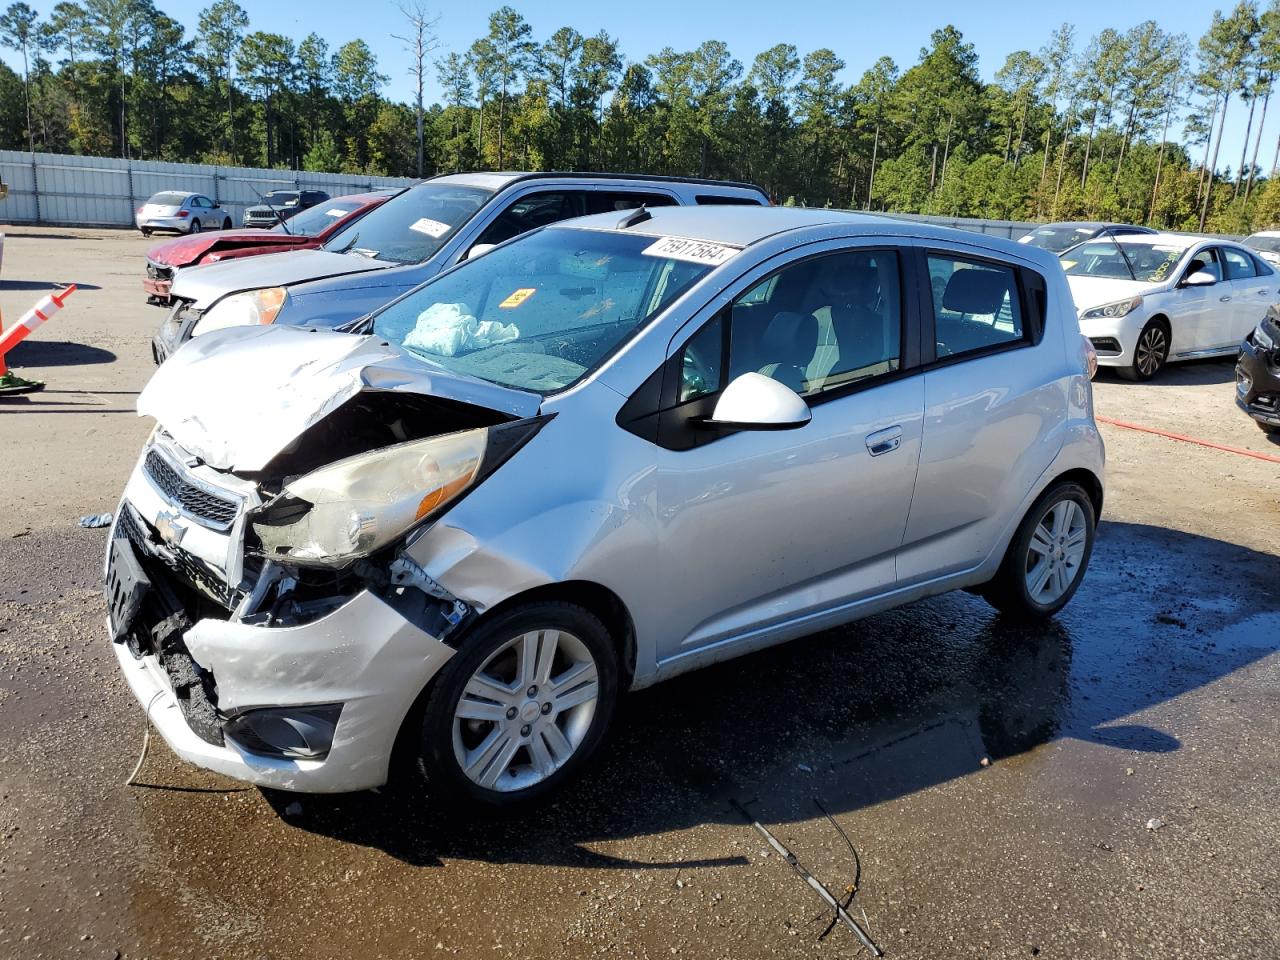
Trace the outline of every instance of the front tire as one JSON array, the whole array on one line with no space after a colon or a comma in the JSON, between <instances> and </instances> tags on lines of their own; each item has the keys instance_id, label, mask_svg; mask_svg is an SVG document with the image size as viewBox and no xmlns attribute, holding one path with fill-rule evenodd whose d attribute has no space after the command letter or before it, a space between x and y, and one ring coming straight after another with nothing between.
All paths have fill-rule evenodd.
<instances>
[{"instance_id":1,"label":"front tire","mask_svg":"<svg viewBox=\"0 0 1280 960\"><path fill-rule=\"evenodd\" d=\"M232 229L232 221L229 219L225 219L222 224L222 231L228 231Z\"/></svg>"},{"instance_id":2,"label":"front tire","mask_svg":"<svg viewBox=\"0 0 1280 960\"><path fill-rule=\"evenodd\" d=\"M1261 430L1269 435L1275 436L1280 435L1280 426L1267 423L1255 420L1255 422Z\"/></svg>"},{"instance_id":3,"label":"front tire","mask_svg":"<svg viewBox=\"0 0 1280 960\"><path fill-rule=\"evenodd\" d=\"M1079 587L1091 556L1096 528L1096 512L1088 493L1078 483L1063 481L1052 486L1033 504L1016 531L996 576L981 589L983 597L1002 613L1018 619L1032 620L1048 618L1063 608Z\"/></svg>"},{"instance_id":4,"label":"front tire","mask_svg":"<svg viewBox=\"0 0 1280 960\"><path fill-rule=\"evenodd\" d=\"M1171 336L1169 327L1163 320L1155 319L1148 322L1143 328L1135 344L1133 363L1128 366L1117 368L1117 373L1123 378L1138 382L1150 380L1162 369L1167 360Z\"/></svg>"},{"instance_id":5,"label":"front tire","mask_svg":"<svg viewBox=\"0 0 1280 960\"><path fill-rule=\"evenodd\" d=\"M418 766L430 785L448 801L505 810L532 804L555 792L576 777L605 734L618 696L618 666L615 646L601 620L578 606L559 602L538 602L514 608L481 625L434 680L422 714Z\"/></svg>"}]
</instances>

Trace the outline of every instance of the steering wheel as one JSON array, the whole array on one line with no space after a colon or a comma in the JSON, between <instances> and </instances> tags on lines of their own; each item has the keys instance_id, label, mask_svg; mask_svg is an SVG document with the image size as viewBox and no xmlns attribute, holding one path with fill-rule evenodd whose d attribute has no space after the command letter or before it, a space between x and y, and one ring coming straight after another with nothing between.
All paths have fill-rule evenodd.
<instances>
[{"instance_id":1,"label":"steering wheel","mask_svg":"<svg viewBox=\"0 0 1280 960\"><path fill-rule=\"evenodd\" d=\"M683 355L679 403L698 398L712 392L710 385L715 379L712 372L697 356L692 350L686 350Z\"/></svg>"}]
</instances>

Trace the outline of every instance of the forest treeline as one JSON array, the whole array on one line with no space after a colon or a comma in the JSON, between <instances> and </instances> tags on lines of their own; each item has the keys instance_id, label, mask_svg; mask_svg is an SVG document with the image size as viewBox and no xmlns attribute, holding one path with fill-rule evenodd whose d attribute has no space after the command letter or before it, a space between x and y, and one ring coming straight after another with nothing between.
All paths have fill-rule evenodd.
<instances>
[{"instance_id":1,"label":"forest treeline","mask_svg":"<svg viewBox=\"0 0 1280 960\"><path fill-rule=\"evenodd\" d=\"M200 13L194 35L148 0L60 1L44 19L22 1L0 12L0 43L16 52L20 71L0 64L0 148L408 176L487 168L615 170L738 179L760 183L780 202L1007 219L1114 219L1183 229L1241 233L1280 223L1280 137L1266 123L1280 65L1280 0L1262 6L1251 0L1212 14L1203 37L1171 36L1154 19L1085 37L1064 23L1038 49L1010 51L990 84L981 79L976 51L952 25L937 29L911 65L880 57L852 85L842 82L846 64L832 48L805 52L783 42L743 62L719 39L685 50L666 47L635 62L622 57L616 37L564 27L539 40L518 11L506 5L489 16L488 33L464 50L439 50L432 13L418 0L387 8L377 31L409 51L415 97L406 105L382 95L388 80L366 40L353 39L335 48L314 32L301 39L251 29L249 15L233 0L217 0ZM1224 156L1221 143L1228 118L1246 121L1241 156Z\"/></svg>"}]
</instances>

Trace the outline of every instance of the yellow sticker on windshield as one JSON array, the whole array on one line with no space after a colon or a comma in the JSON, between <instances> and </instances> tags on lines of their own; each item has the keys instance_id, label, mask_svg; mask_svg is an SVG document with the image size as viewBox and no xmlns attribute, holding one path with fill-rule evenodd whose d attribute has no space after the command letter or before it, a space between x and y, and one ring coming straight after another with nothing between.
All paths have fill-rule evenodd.
<instances>
[{"instance_id":1,"label":"yellow sticker on windshield","mask_svg":"<svg viewBox=\"0 0 1280 960\"><path fill-rule=\"evenodd\" d=\"M1077 261L1072 261L1069 260L1061 262L1061 266L1064 271L1073 267L1077 264Z\"/></svg>"},{"instance_id":2,"label":"yellow sticker on windshield","mask_svg":"<svg viewBox=\"0 0 1280 960\"><path fill-rule=\"evenodd\" d=\"M499 308L508 309L518 307L536 292L536 288L520 288L511 293L506 299L499 304Z\"/></svg>"}]
</instances>

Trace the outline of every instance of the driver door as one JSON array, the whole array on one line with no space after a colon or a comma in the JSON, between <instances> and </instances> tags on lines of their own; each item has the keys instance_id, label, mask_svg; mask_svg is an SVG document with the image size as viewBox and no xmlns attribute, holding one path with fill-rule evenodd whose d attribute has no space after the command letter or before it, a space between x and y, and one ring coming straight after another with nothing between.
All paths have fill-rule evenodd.
<instances>
[{"instance_id":1,"label":"driver door","mask_svg":"<svg viewBox=\"0 0 1280 960\"><path fill-rule=\"evenodd\" d=\"M1171 318L1171 334L1170 357L1214 348L1225 320L1232 310L1230 285L1223 282L1222 267L1214 248L1206 247L1195 254L1183 269L1179 286L1172 291L1174 307ZM1210 286L1187 286L1182 284L1191 274L1202 269L1213 275L1218 281Z\"/></svg>"},{"instance_id":2,"label":"driver door","mask_svg":"<svg viewBox=\"0 0 1280 960\"><path fill-rule=\"evenodd\" d=\"M659 651L660 668L715 660L838 622L853 603L892 590L918 465L924 398L923 378L917 371L918 342L904 275L909 262L904 247L856 247L845 242L820 244L821 253L770 271L762 266L739 285L730 305L708 319L694 320L672 341L663 388L666 392L656 430L656 507L664 615L673 628ZM703 422L729 381L747 371L769 375L799 392L811 407L812 419L800 428L777 430L716 428Z\"/></svg>"}]
</instances>

